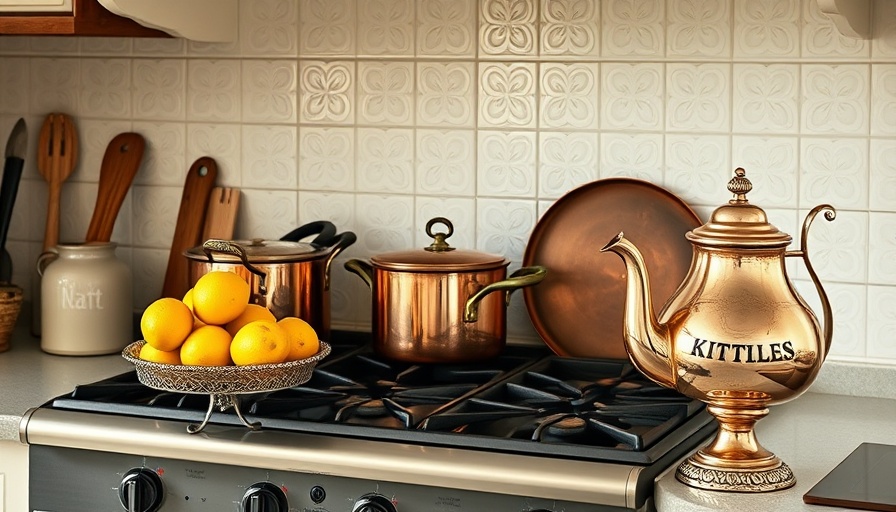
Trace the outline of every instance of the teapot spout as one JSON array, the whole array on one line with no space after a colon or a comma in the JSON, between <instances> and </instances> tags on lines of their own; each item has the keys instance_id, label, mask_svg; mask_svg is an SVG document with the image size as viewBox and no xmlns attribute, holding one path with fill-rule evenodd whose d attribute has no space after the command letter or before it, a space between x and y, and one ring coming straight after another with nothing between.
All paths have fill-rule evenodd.
<instances>
[{"instance_id":1,"label":"teapot spout","mask_svg":"<svg viewBox=\"0 0 896 512\"><path fill-rule=\"evenodd\" d=\"M635 366L650 379L665 387L674 388L674 374L670 357L670 339L667 326L659 323L653 308L646 264L640 251L620 232L602 248L601 252L610 251L620 256L626 266L626 293L624 309L624 343L630 358Z\"/></svg>"}]
</instances>

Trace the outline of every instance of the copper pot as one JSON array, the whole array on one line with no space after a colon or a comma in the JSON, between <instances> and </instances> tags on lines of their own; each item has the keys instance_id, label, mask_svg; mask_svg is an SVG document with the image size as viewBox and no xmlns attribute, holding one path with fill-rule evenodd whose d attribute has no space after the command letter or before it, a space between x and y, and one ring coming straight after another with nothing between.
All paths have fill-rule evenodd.
<instances>
[{"instance_id":1,"label":"copper pot","mask_svg":"<svg viewBox=\"0 0 896 512\"><path fill-rule=\"evenodd\" d=\"M390 359L419 363L465 362L488 359L501 354L506 342L506 309L512 290L536 284L545 277L545 267L533 266L519 269L508 278L505 271L510 262L502 256L467 250L458 250L448 245L446 239L454 233L450 220L439 217L429 221L426 226L426 233L435 240L426 249L392 252L371 257L370 262L354 259L345 262L345 268L361 277L372 290L372 313L373 349L379 354ZM448 227L447 232L433 233L432 227L439 222Z\"/></svg>"},{"instance_id":2,"label":"copper pot","mask_svg":"<svg viewBox=\"0 0 896 512\"><path fill-rule=\"evenodd\" d=\"M191 285L209 271L231 271L241 276L249 283L252 294L250 301L267 307L277 319L289 316L301 318L313 326L321 340L329 340L330 330L330 266L335 257L357 239L353 232L336 233L336 228L329 221L316 221L299 227L279 240L265 240L259 239L230 241L215 239L208 240L202 246L189 249L184 254L189 260L189 276ZM318 235L310 242L300 241L313 235Z\"/></svg>"}]
</instances>

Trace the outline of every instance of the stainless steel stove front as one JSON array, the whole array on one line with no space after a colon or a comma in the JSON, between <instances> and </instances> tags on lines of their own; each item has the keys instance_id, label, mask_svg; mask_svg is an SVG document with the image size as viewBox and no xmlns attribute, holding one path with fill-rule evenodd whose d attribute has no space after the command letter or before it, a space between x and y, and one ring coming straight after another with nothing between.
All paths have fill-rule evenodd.
<instances>
[{"instance_id":1,"label":"stainless steel stove front","mask_svg":"<svg viewBox=\"0 0 896 512\"><path fill-rule=\"evenodd\" d=\"M21 439L30 445L31 511L64 512L128 510L123 501L138 510L187 511L271 511L334 512L513 511L590 512L649 508L651 499L639 494L645 479L656 476L638 466L418 445L273 430L253 432L243 428L211 425L198 436L185 433L186 423L38 408L28 412L20 427ZM148 489L159 488L157 500ZM684 454L670 453L676 459ZM702 430L694 435L709 435Z\"/></svg>"}]
</instances>

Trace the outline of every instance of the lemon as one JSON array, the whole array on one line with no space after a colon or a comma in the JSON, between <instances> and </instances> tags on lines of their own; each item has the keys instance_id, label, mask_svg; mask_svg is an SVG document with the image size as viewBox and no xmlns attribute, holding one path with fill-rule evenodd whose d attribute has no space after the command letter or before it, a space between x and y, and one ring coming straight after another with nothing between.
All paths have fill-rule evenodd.
<instances>
[{"instance_id":1,"label":"lemon","mask_svg":"<svg viewBox=\"0 0 896 512\"><path fill-rule=\"evenodd\" d=\"M228 323L225 327L228 332L233 336L245 325L253 321L265 321L273 323L277 322L276 318L266 307L255 304L248 304L244 311L235 319Z\"/></svg>"},{"instance_id":2,"label":"lemon","mask_svg":"<svg viewBox=\"0 0 896 512\"><path fill-rule=\"evenodd\" d=\"M187 305L175 298L161 298L150 304L144 311L141 318L141 331L147 344L160 351L172 351L178 349L193 329L193 315Z\"/></svg>"},{"instance_id":3,"label":"lemon","mask_svg":"<svg viewBox=\"0 0 896 512\"><path fill-rule=\"evenodd\" d=\"M211 271L198 279L192 289L192 301L194 314L204 323L214 325L223 326L240 316L248 304L250 296L250 288L247 282L241 277L235 273L223 271Z\"/></svg>"},{"instance_id":4,"label":"lemon","mask_svg":"<svg viewBox=\"0 0 896 512\"><path fill-rule=\"evenodd\" d=\"M312 326L302 319L295 317L286 317L277 322L287 334L290 350L288 355L285 361L293 361L310 357L316 354L319 350L320 345L317 333Z\"/></svg>"},{"instance_id":5,"label":"lemon","mask_svg":"<svg viewBox=\"0 0 896 512\"><path fill-rule=\"evenodd\" d=\"M161 351L156 349L147 343L142 346L138 357L144 360L157 363L180 365L181 364L180 355L180 351L176 349L172 351Z\"/></svg>"},{"instance_id":6,"label":"lemon","mask_svg":"<svg viewBox=\"0 0 896 512\"><path fill-rule=\"evenodd\" d=\"M284 361L289 353L289 345L287 333L278 324L264 321L253 321L242 327L233 338L230 347L230 354L233 361L236 365L252 365L257 364L280 363Z\"/></svg>"},{"instance_id":7,"label":"lemon","mask_svg":"<svg viewBox=\"0 0 896 512\"><path fill-rule=\"evenodd\" d=\"M223 327L211 325L205 325L192 332L180 348L180 358L183 365L208 366L226 366L231 364L230 351L231 336Z\"/></svg>"},{"instance_id":8,"label":"lemon","mask_svg":"<svg viewBox=\"0 0 896 512\"><path fill-rule=\"evenodd\" d=\"M193 310L193 302L192 298L193 290L192 288L187 291L182 300L188 307L192 314ZM204 323L195 316L195 313L193 313L193 331L200 327L207 324Z\"/></svg>"}]
</instances>

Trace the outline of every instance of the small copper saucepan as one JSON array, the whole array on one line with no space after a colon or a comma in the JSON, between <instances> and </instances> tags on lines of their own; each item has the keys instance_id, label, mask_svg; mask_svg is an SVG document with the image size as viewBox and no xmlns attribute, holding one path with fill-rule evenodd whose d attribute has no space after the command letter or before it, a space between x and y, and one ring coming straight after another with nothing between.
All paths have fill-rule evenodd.
<instances>
[{"instance_id":1,"label":"small copper saucepan","mask_svg":"<svg viewBox=\"0 0 896 512\"><path fill-rule=\"evenodd\" d=\"M539 266L523 267L507 278L506 269L510 262L502 256L451 247L445 240L453 234L453 226L448 219L437 217L427 222L426 233L435 240L425 249L393 252L373 256L369 262L353 259L344 264L345 268L361 277L372 289L373 350L386 358L417 363L469 362L488 359L501 354L506 342L506 308L513 290L539 283L546 276L546 268ZM447 233L434 233L432 228L437 222L447 226Z\"/></svg>"}]
</instances>

